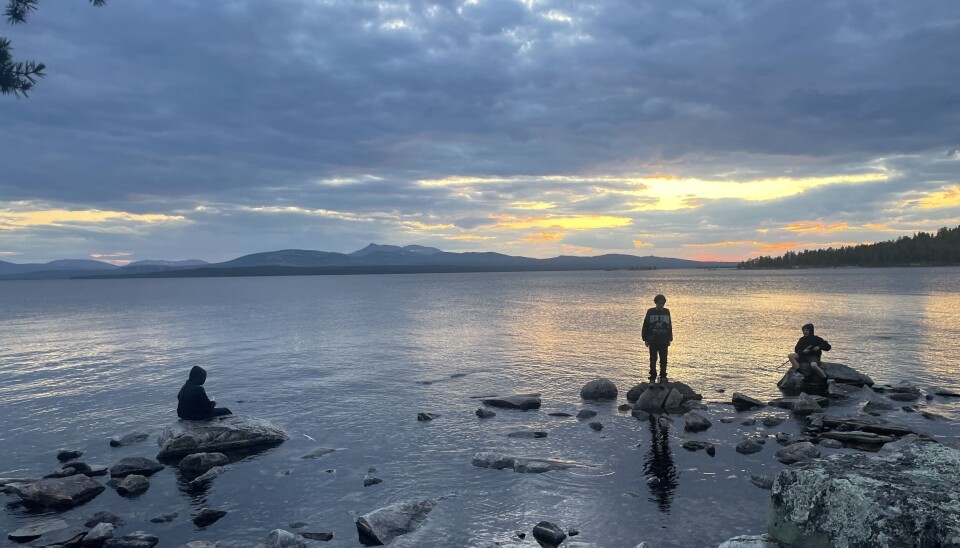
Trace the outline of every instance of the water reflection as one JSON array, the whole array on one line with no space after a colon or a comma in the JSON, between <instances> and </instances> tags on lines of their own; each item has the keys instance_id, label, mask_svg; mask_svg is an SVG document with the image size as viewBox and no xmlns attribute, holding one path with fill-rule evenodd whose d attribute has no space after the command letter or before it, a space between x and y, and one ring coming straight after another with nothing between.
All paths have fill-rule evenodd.
<instances>
[{"instance_id":1,"label":"water reflection","mask_svg":"<svg viewBox=\"0 0 960 548\"><path fill-rule=\"evenodd\" d=\"M648 486L652 495L651 502L655 502L661 512L669 513L673 500L673 496L679 481L679 474L674 463L670 448L669 430L666 424L661 424L656 416L651 415L648 420L651 436L650 451L644 462L644 473L647 478Z\"/></svg>"}]
</instances>

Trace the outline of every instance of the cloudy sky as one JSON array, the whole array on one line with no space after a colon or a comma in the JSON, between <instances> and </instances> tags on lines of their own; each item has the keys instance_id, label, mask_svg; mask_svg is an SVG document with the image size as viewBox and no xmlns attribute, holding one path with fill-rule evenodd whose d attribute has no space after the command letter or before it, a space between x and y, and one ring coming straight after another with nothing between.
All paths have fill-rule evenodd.
<instances>
[{"instance_id":1,"label":"cloudy sky","mask_svg":"<svg viewBox=\"0 0 960 548\"><path fill-rule=\"evenodd\" d=\"M288 0L272 2L241 0L112 1L98 9L83 0L44 1L24 26L0 23L0 35L12 39L15 59L44 61L48 73L28 99L0 96L0 261L31 262L62 258L227 260L247 253L289 248L350 252L371 242L430 245L450 251L491 251L539 257L611 253L736 260L784 251L878 241L960 223L960 3L955 0L736 1L548 0Z\"/></svg>"}]
</instances>

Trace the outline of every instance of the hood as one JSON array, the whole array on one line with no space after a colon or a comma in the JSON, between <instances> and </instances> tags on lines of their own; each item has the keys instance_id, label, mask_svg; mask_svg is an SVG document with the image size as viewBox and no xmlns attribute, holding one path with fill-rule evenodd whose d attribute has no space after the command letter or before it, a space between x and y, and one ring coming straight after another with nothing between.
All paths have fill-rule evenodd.
<instances>
[{"instance_id":1,"label":"hood","mask_svg":"<svg viewBox=\"0 0 960 548\"><path fill-rule=\"evenodd\" d=\"M810 337L815 335L815 331L813 323L809 323L802 326L802 329L809 329L809 333Z\"/></svg>"},{"instance_id":2,"label":"hood","mask_svg":"<svg viewBox=\"0 0 960 548\"><path fill-rule=\"evenodd\" d=\"M204 384L207 376L207 372L202 367L198 366L194 366L190 371L189 376L189 381L195 384L200 385Z\"/></svg>"}]
</instances>

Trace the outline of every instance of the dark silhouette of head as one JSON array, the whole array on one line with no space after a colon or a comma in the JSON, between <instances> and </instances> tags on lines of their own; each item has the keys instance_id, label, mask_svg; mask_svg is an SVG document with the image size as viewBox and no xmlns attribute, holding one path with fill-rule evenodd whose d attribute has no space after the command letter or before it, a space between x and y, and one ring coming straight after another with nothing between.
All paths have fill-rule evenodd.
<instances>
[{"instance_id":1,"label":"dark silhouette of head","mask_svg":"<svg viewBox=\"0 0 960 548\"><path fill-rule=\"evenodd\" d=\"M198 366L193 366L190 371L189 376L189 381L195 384L199 385L203 385L207 377L207 373L202 367Z\"/></svg>"},{"instance_id":2,"label":"dark silhouette of head","mask_svg":"<svg viewBox=\"0 0 960 548\"><path fill-rule=\"evenodd\" d=\"M654 297L654 302L657 306L661 306L665 305L666 301L665 295L659 294Z\"/></svg>"},{"instance_id":3,"label":"dark silhouette of head","mask_svg":"<svg viewBox=\"0 0 960 548\"><path fill-rule=\"evenodd\" d=\"M809 331L809 333L805 333L805 335L813 336L815 334L814 330L814 326L811 322L802 326L802 330L805 331Z\"/></svg>"}]
</instances>

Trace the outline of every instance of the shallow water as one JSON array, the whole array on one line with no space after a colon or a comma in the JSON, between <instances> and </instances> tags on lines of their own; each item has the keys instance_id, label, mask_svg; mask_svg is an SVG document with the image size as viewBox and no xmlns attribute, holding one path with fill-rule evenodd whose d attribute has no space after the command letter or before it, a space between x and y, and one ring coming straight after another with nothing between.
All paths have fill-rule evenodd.
<instances>
[{"instance_id":1,"label":"shallow water","mask_svg":"<svg viewBox=\"0 0 960 548\"><path fill-rule=\"evenodd\" d=\"M236 412L272 419L292 431L290 442L234 464L202 494L183 491L170 467L152 478L150 491L134 500L121 499L112 489L63 517L75 523L101 509L109 509L131 522L119 533L145 529L161 537L161 546L178 546L189 540L234 540L252 545L271 530L300 520L312 531L334 530L336 537L324 546L359 546L352 517L396 501L447 495L418 531L398 540L396 546L473 546L506 539L544 519L581 530L580 539L612 548L647 541L653 546L715 546L734 535L763 532L769 493L750 484L750 474L774 475L783 467L774 458L776 443L749 457L732 451L744 433L799 432L800 424L792 419L773 429L719 423L722 416L754 416L781 410L738 413L724 403L735 390L763 399L775 398L783 361L809 320L835 348L824 359L850 364L884 384L902 380L960 390L960 268L786 270L777 272L685 271L517 273L144 280L3 282L0 291L0 476L45 474L59 466L53 455L61 446L82 448L85 462L109 465L125 455L155 456L153 441L113 450L106 444L109 436L157 428L175 419L175 395L192 364L208 368L207 392ZM667 432L616 410L616 404L580 403L579 388L590 379L606 375L625 391L645 376L647 356L639 335L639 324L655 293L665 293L676 324L670 374L704 394L714 426L702 434L685 435L681 418ZM591 467L537 475L482 469L469 464L474 453L487 450L575 460ZM934 421L897 410L888 417L951 441L959 434L960 402L939 398L915 404L950 420ZM472 395L541 391L544 408L526 413L498 410L495 419L478 420ZM37 519L0 494L7 507L0 515L0 532ZM575 413L581 406L596 409L605 428L596 433L582 420L548 417L553 410ZM204 531L194 527L188 517L205 505L231 512ZM716 458L679 447L687 436L718 444ZM507 433L528 427L550 431L546 439L508 439ZM338 451L314 461L298 457L321 445ZM377 467L382 484L364 488L362 480L369 466ZM171 523L151 524L148 518L176 510L182 515ZM420 410L442 414L430 424L415 421ZM855 412L857 401L829 412Z\"/></svg>"}]
</instances>

